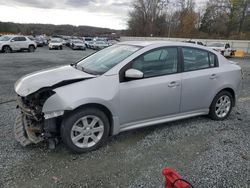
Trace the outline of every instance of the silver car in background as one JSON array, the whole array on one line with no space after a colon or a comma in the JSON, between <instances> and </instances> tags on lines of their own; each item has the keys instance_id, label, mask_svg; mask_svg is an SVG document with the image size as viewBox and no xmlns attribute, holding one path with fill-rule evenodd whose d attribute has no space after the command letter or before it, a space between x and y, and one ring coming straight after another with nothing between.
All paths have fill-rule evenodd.
<instances>
[{"instance_id":1,"label":"silver car in background","mask_svg":"<svg viewBox=\"0 0 250 188\"><path fill-rule=\"evenodd\" d=\"M242 78L240 67L229 61L217 52L202 46L193 44L172 42L123 42L107 48L85 58L77 63L66 66L45 70L25 76L16 82L15 87L20 114L17 118L15 125L15 139L24 146L33 143L61 138L68 148L75 152L80 153L93 150L103 145L109 136L115 135L121 132L142 127L203 115L208 115L214 120L223 120L227 118L236 103L239 86Z\"/></svg>"}]
</instances>

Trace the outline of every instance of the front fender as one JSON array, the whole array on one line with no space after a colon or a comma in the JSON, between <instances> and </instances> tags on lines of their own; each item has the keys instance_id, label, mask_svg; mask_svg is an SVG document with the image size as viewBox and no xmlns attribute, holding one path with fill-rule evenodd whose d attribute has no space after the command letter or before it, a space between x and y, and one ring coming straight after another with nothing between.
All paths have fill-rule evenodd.
<instances>
[{"instance_id":1,"label":"front fender","mask_svg":"<svg viewBox=\"0 0 250 188\"><path fill-rule=\"evenodd\" d=\"M61 98L60 97L56 92L55 94L48 98L44 104L42 110L43 113L49 113L57 111L59 111L72 110L68 104Z\"/></svg>"}]
</instances>

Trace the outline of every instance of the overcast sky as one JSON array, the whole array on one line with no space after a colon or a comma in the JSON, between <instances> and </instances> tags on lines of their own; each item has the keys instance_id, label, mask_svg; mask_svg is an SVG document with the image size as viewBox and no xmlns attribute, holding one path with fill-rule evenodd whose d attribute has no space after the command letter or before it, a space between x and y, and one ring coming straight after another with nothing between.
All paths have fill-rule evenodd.
<instances>
[{"instance_id":1,"label":"overcast sky","mask_svg":"<svg viewBox=\"0 0 250 188\"><path fill-rule=\"evenodd\" d=\"M126 29L127 25L126 24L128 13L131 7L131 2L134 0L0 0L0 21L8 21L22 23L43 23L58 24L85 25L91 26L104 27L115 29ZM196 0L199 6L200 4L207 0Z\"/></svg>"}]
</instances>

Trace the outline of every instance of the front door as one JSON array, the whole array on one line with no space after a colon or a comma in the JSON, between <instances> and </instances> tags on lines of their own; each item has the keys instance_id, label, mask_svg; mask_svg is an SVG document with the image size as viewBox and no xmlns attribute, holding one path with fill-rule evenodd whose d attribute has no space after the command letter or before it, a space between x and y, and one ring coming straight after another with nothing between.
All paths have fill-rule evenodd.
<instances>
[{"instance_id":1,"label":"front door","mask_svg":"<svg viewBox=\"0 0 250 188\"><path fill-rule=\"evenodd\" d=\"M144 73L144 78L139 80L124 81L120 83L120 109L119 111L120 123L122 127L125 127L132 124L137 122L150 120L154 118L160 118L169 115L180 113L181 80L181 74L178 73L178 49L174 47L165 47L148 52L140 56L134 60L131 64L130 68L137 69Z\"/></svg>"}]
</instances>

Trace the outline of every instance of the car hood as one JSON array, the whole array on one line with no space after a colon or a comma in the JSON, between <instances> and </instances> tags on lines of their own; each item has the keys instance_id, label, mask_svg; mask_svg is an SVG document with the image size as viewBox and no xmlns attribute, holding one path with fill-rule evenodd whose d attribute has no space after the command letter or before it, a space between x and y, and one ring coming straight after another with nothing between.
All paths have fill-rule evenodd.
<instances>
[{"instance_id":1,"label":"car hood","mask_svg":"<svg viewBox=\"0 0 250 188\"><path fill-rule=\"evenodd\" d=\"M74 45L79 46L84 46L86 44L82 43L73 43Z\"/></svg>"},{"instance_id":2,"label":"car hood","mask_svg":"<svg viewBox=\"0 0 250 188\"><path fill-rule=\"evenodd\" d=\"M74 67L70 66L61 66L63 67L58 67L44 70L29 74L19 79L15 84L15 92L19 95L24 97L37 91L40 89L50 87L54 87L54 88L73 83L79 81L87 79L96 77L95 75L91 75L76 69Z\"/></svg>"},{"instance_id":3,"label":"car hood","mask_svg":"<svg viewBox=\"0 0 250 188\"><path fill-rule=\"evenodd\" d=\"M4 44L5 43L9 41L0 41L0 44Z\"/></svg>"},{"instance_id":4,"label":"car hood","mask_svg":"<svg viewBox=\"0 0 250 188\"><path fill-rule=\"evenodd\" d=\"M59 43L55 42L50 42L49 45L62 45L62 43L61 43L57 42Z\"/></svg>"}]
</instances>

